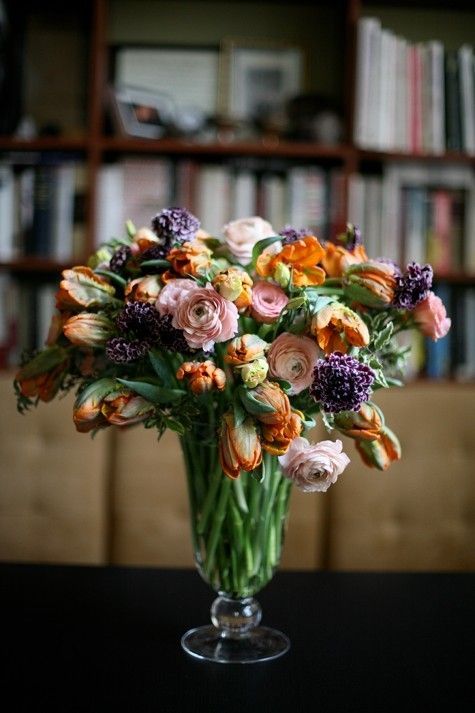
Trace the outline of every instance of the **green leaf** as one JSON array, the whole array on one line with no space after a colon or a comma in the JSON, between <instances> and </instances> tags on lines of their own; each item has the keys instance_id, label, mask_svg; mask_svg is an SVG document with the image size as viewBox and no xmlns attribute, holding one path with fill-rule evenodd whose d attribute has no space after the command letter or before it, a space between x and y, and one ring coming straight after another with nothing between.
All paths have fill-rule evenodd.
<instances>
[{"instance_id":1,"label":"green leaf","mask_svg":"<svg viewBox=\"0 0 475 713\"><path fill-rule=\"evenodd\" d=\"M293 298L289 301L285 307L285 311L289 311L298 309L304 305L308 299L303 295L298 297Z\"/></svg>"},{"instance_id":2,"label":"green leaf","mask_svg":"<svg viewBox=\"0 0 475 713\"><path fill-rule=\"evenodd\" d=\"M400 387L404 386L404 382L396 378L390 377L386 377L386 381L388 385L389 386L393 386Z\"/></svg>"},{"instance_id":3,"label":"green leaf","mask_svg":"<svg viewBox=\"0 0 475 713\"><path fill-rule=\"evenodd\" d=\"M165 388L160 386L143 381L133 381L120 378L116 380L147 400L153 403L165 404L179 400L187 394L185 390Z\"/></svg>"},{"instance_id":4,"label":"green leaf","mask_svg":"<svg viewBox=\"0 0 475 713\"><path fill-rule=\"evenodd\" d=\"M155 372L159 378L162 382L164 386L171 387L173 383L173 379L168 366L163 358L157 350L151 350L148 354L150 361Z\"/></svg>"},{"instance_id":5,"label":"green leaf","mask_svg":"<svg viewBox=\"0 0 475 713\"><path fill-rule=\"evenodd\" d=\"M224 245L223 241L218 238L212 237L207 237L205 238L200 238L200 242L203 242L210 250L214 251L215 249Z\"/></svg>"},{"instance_id":6,"label":"green leaf","mask_svg":"<svg viewBox=\"0 0 475 713\"><path fill-rule=\"evenodd\" d=\"M29 379L48 372L63 362L68 358L68 352L62 347L58 345L55 345L45 348L37 354L18 371L17 378L20 381Z\"/></svg>"},{"instance_id":7,"label":"green leaf","mask_svg":"<svg viewBox=\"0 0 475 713\"><path fill-rule=\"evenodd\" d=\"M292 386L290 382L284 380L278 379L271 379L274 381L279 384L280 388L285 392L289 392L292 388Z\"/></svg>"},{"instance_id":8,"label":"green leaf","mask_svg":"<svg viewBox=\"0 0 475 713\"><path fill-rule=\"evenodd\" d=\"M318 313L322 308L331 303L335 301L334 297L327 296L316 293L309 295L310 290L307 290L307 294L308 296L312 314Z\"/></svg>"},{"instance_id":9,"label":"green leaf","mask_svg":"<svg viewBox=\"0 0 475 713\"><path fill-rule=\"evenodd\" d=\"M125 225L127 233L130 238L133 238L136 232L136 228L131 219L127 220Z\"/></svg>"},{"instance_id":10,"label":"green leaf","mask_svg":"<svg viewBox=\"0 0 475 713\"><path fill-rule=\"evenodd\" d=\"M168 268L170 267L170 263L168 260L162 259L155 259L151 260L147 260L140 263L141 267L163 267Z\"/></svg>"},{"instance_id":11,"label":"green leaf","mask_svg":"<svg viewBox=\"0 0 475 713\"><path fill-rule=\"evenodd\" d=\"M322 420L325 427L328 432L332 431L334 427L334 418L333 414L324 412L322 409L321 414Z\"/></svg>"},{"instance_id":12,"label":"green leaf","mask_svg":"<svg viewBox=\"0 0 475 713\"><path fill-rule=\"evenodd\" d=\"M121 276L111 271L104 269L100 268L94 270L95 273L100 275L106 277L115 282L123 287L127 284L127 280Z\"/></svg>"},{"instance_id":13,"label":"green leaf","mask_svg":"<svg viewBox=\"0 0 475 713\"><path fill-rule=\"evenodd\" d=\"M259 466L250 473L251 477L259 483L263 482L265 478L265 471L263 462Z\"/></svg>"},{"instance_id":14,"label":"green leaf","mask_svg":"<svg viewBox=\"0 0 475 713\"><path fill-rule=\"evenodd\" d=\"M374 350L377 351L383 348L390 341L393 331L393 323L389 322L383 330L377 336L374 341Z\"/></svg>"},{"instance_id":15,"label":"green leaf","mask_svg":"<svg viewBox=\"0 0 475 713\"><path fill-rule=\"evenodd\" d=\"M282 236L273 236L275 237L270 237L259 241L255 244L252 253L252 263L253 267L255 267L259 256L267 247L276 242L282 240Z\"/></svg>"},{"instance_id":16,"label":"green leaf","mask_svg":"<svg viewBox=\"0 0 475 713\"><path fill-rule=\"evenodd\" d=\"M233 401L234 421L235 427L241 426L247 416L247 413L243 407L242 403L240 401L238 393L235 393Z\"/></svg>"},{"instance_id":17,"label":"green leaf","mask_svg":"<svg viewBox=\"0 0 475 713\"><path fill-rule=\"evenodd\" d=\"M178 421L178 420L171 418L167 418L166 417L165 422L168 428L174 432L175 432L181 436L185 434L186 430L183 424Z\"/></svg>"}]
</instances>

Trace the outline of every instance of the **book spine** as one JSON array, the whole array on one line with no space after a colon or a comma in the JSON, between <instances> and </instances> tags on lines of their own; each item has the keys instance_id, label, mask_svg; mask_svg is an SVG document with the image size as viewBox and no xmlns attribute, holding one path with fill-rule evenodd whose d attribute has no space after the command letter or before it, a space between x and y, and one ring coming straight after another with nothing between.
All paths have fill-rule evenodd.
<instances>
[{"instance_id":1,"label":"book spine","mask_svg":"<svg viewBox=\"0 0 475 713\"><path fill-rule=\"evenodd\" d=\"M460 151L462 147L461 134L460 88L459 77L459 70L457 53L453 51L447 51L445 61L445 84L446 106L446 145L448 150L456 151Z\"/></svg>"},{"instance_id":2,"label":"book spine","mask_svg":"<svg viewBox=\"0 0 475 713\"><path fill-rule=\"evenodd\" d=\"M14 240L14 230L15 200L14 179L12 167L8 165L0 165L0 260L8 261L15 257Z\"/></svg>"},{"instance_id":3,"label":"book spine","mask_svg":"<svg viewBox=\"0 0 475 713\"><path fill-rule=\"evenodd\" d=\"M369 130L371 113L375 109L371 105L371 77L373 72L374 52L374 35L380 31L380 22L374 18L360 18L357 27L357 56L356 79L354 142L363 149L371 147L371 134Z\"/></svg>"},{"instance_id":4,"label":"book spine","mask_svg":"<svg viewBox=\"0 0 475 713\"><path fill-rule=\"evenodd\" d=\"M34 211L33 220L31 254L46 257L51 256L52 244L53 218L54 204L54 166L39 166L36 168L36 173L34 197Z\"/></svg>"},{"instance_id":5,"label":"book spine","mask_svg":"<svg viewBox=\"0 0 475 713\"><path fill-rule=\"evenodd\" d=\"M462 140L462 148L471 155L475 155L475 100L473 70L473 61L474 57L472 47L468 45L463 45L459 50L458 56L459 64L460 86L461 118Z\"/></svg>"}]
</instances>

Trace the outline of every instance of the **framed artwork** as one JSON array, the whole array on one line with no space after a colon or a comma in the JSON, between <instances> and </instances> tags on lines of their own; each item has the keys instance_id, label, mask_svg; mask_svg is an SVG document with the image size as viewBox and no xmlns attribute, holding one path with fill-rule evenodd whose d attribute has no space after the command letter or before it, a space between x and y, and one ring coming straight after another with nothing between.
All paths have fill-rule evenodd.
<instances>
[{"instance_id":1,"label":"framed artwork","mask_svg":"<svg viewBox=\"0 0 475 713\"><path fill-rule=\"evenodd\" d=\"M302 91L304 60L302 48L288 43L272 43L256 40L225 40L222 46L222 56L220 82L221 111L232 119L244 120L265 119L282 111L287 101Z\"/></svg>"},{"instance_id":2,"label":"framed artwork","mask_svg":"<svg viewBox=\"0 0 475 713\"><path fill-rule=\"evenodd\" d=\"M151 46L117 45L113 49L114 82L120 85L139 87L158 94L168 94L177 108L178 113L193 110L208 116L216 114L218 90L219 47L201 46L192 47L172 46Z\"/></svg>"}]
</instances>

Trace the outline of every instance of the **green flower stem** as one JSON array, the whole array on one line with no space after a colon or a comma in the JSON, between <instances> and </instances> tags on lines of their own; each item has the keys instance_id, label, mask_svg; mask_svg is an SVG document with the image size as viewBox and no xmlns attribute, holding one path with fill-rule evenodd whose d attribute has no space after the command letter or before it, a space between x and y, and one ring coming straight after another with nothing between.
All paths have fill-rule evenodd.
<instances>
[{"instance_id":1,"label":"green flower stem","mask_svg":"<svg viewBox=\"0 0 475 713\"><path fill-rule=\"evenodd\" d=\"M239 508L243 513L247 514L249 511L244 490L242 480L243 476L242 476L233 481L233 485L234 493Z\"/></svg>"},{"instance_id":2,"label":"green flower stem","mask_svg":"<svg viewBox=\"0 0 475 713\"><path fill-rule=\"evenodd\" d=\"M187 480L188 497L191 517L191 531L193 551L197 553L199 546L199 537L197 529L197 515L194 494L193 471L192 466L187 448L185 444L184 439L180 439L181 441L182 450L185 462L185 468Z\"/></svg>"},{"instance_id":3,"label":"green flower stem","mask_svg":"<svg viewBox=\"0 0 475 713\"><path fill-rule=\"evenodd\" d=\"M208 488L197 527L197 531L201 536L205 533L209 517L215 505L216 495L223 478L225 477L220 468L215 468L208 481Z\"/></svg>"},{"instance_id":4,"label":"green flower stem","mask_svg":"<svg viewBox=\"0 0 475 713\"><path fill-rule=\"evenodd\" d=\"M218 500L217 507L207 545L206 552L205 571L208 576L211 575L214 564L216 549L221 532L221 528L226 514L226 508L229 497L231 485L231 480L223 475L223 479L221 483L219 499Z\"/></svg>"}]
</instances>

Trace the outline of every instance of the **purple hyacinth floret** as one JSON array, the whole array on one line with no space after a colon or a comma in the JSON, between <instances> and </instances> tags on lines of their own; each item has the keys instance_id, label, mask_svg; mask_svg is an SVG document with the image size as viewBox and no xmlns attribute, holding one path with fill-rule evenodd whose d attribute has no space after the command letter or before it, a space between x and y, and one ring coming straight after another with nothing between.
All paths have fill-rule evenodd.
<instances>
[{"instance_id":1,"label":"purple hyacinth floret","mask_svg":"<svg viewBox=\"0 0 475 713\"><path fill-rule=\"evenodd\" d=\"M286 225L278 234L283 237L282 244L284 245L292 243L307 235L311 235L313 233L309 229L305 228L296 229L289 225Z\"/></svg>"},{"instance_id":2,"label":"purple hyacinth floret","mask_svg":"<svg viewBox=\"0 0 475 713\"><path fill-rule=\"evenodd\" d=\"M371 393L371 387L375 378L374 371L369 367L361 363L357 359L339 352L335 352L317 361L313 374L314 378L310 390L310 394L316 401L321 403L325 411L331 413L338 413L342 411L358 411L362 403L368 401Z\"/></svg>"},{"instance_id":3,"label":"purple hyacinth floret","mask_svg":"<svg viewBox=\"0 0 475 713\"><path fill-rule=\"evenodd\" d=\"M130 247L124 245L117 248L111 258L109 263L109 267L111 271L115 273L120 275L124 273L126 269L127 261L131 258L132 254Z\"/></svg>"},{"instance_id":4,"label":"purple hyacinth floret","mask_svg":"<svg viewBox=\"0 0 475 713\"><path fill-rule=\"evenodd\" d=\"M158 338L160 346L170 351L185 353L189 353L191 350L185 338L182 330L177 329L172 326L172 315L165 315L159 318L159 336Z\"/></svg>"},{"instance_id":5,"label":"purple hyacinth floret","mask_svg":"<svg viewBox=\"0 0 475 713\"><path fill-rule=\"evenodd\" d=\"M396 284L395 295L393 301L393 305L398 308L411 310L415 308L427 295L432 286L433 276L433 272L432 267L428 264L422 266L416 262L412 262L407 265L406 272L396 278Z\"/></svg>"},{"instance_id":6,"label":"purple hyacinth floret","mask_svg":"<svg viewBox=\"0 0 475 713\"><path fill-rule=\"evenodd\" d=\"M119 364L123 364L133 362L145 357L151 346L146 340L134 339L136 340L128 340L123 337L115 337L108 340L105 351L107 358L114 363Z\"/></svg>"},{"instance_id":7,"label":"purple hyacinth floret","mask_svg":"<svg viewBox=\"0 0 475 713\"><path fill-rule=\"evenodd\" d=\"M171 246L167 243L166 244L154 245L153 247L149 248L142 253L140 257L142 262L145 261L160 259L165 259L169 251ZM147 274L151 274L155 271L163 271L163 268L154 268L146 265Z\"/></svg>"},{"instance_id":8,"label":"purple hyacinth floret","mask_svg":"<svg viewBox=\"0 0 475 713\"><path fill-rule=\"evenodd\" d=\"M135 338L148 340L150 342L155 342L159 339L160 331L160 315L154 306L146 302L138 301L127 303L118 315L116 319L116 324L119 331L123 334L132 334Z\"/></svg>"},{"instance_id":9,"label":"purple hyacinth floret","mask_svg":"<svg viewBox=\"0 0 475 713\"><path fill-rule=\"evenodd\" d=\"M164 209L152 219L152 229L158 237L167 244L171 244L177 242L181 243L195 238L196 234L200 227L200 221L192 214L187 210L183 208L173 207Z\"/></svg>"},{"instance_id":10,"label":"purple hyacinth floret","mask_svg":"<svg viewBox=\"0 0 475 713\"><path fill-rule=\"evenodd\" d=\"M352 252L356 247L362 243L361 235L361 231L360 226L349 223L347 224L346 239L346 249Z\"/></svg>"}]
</instances>

